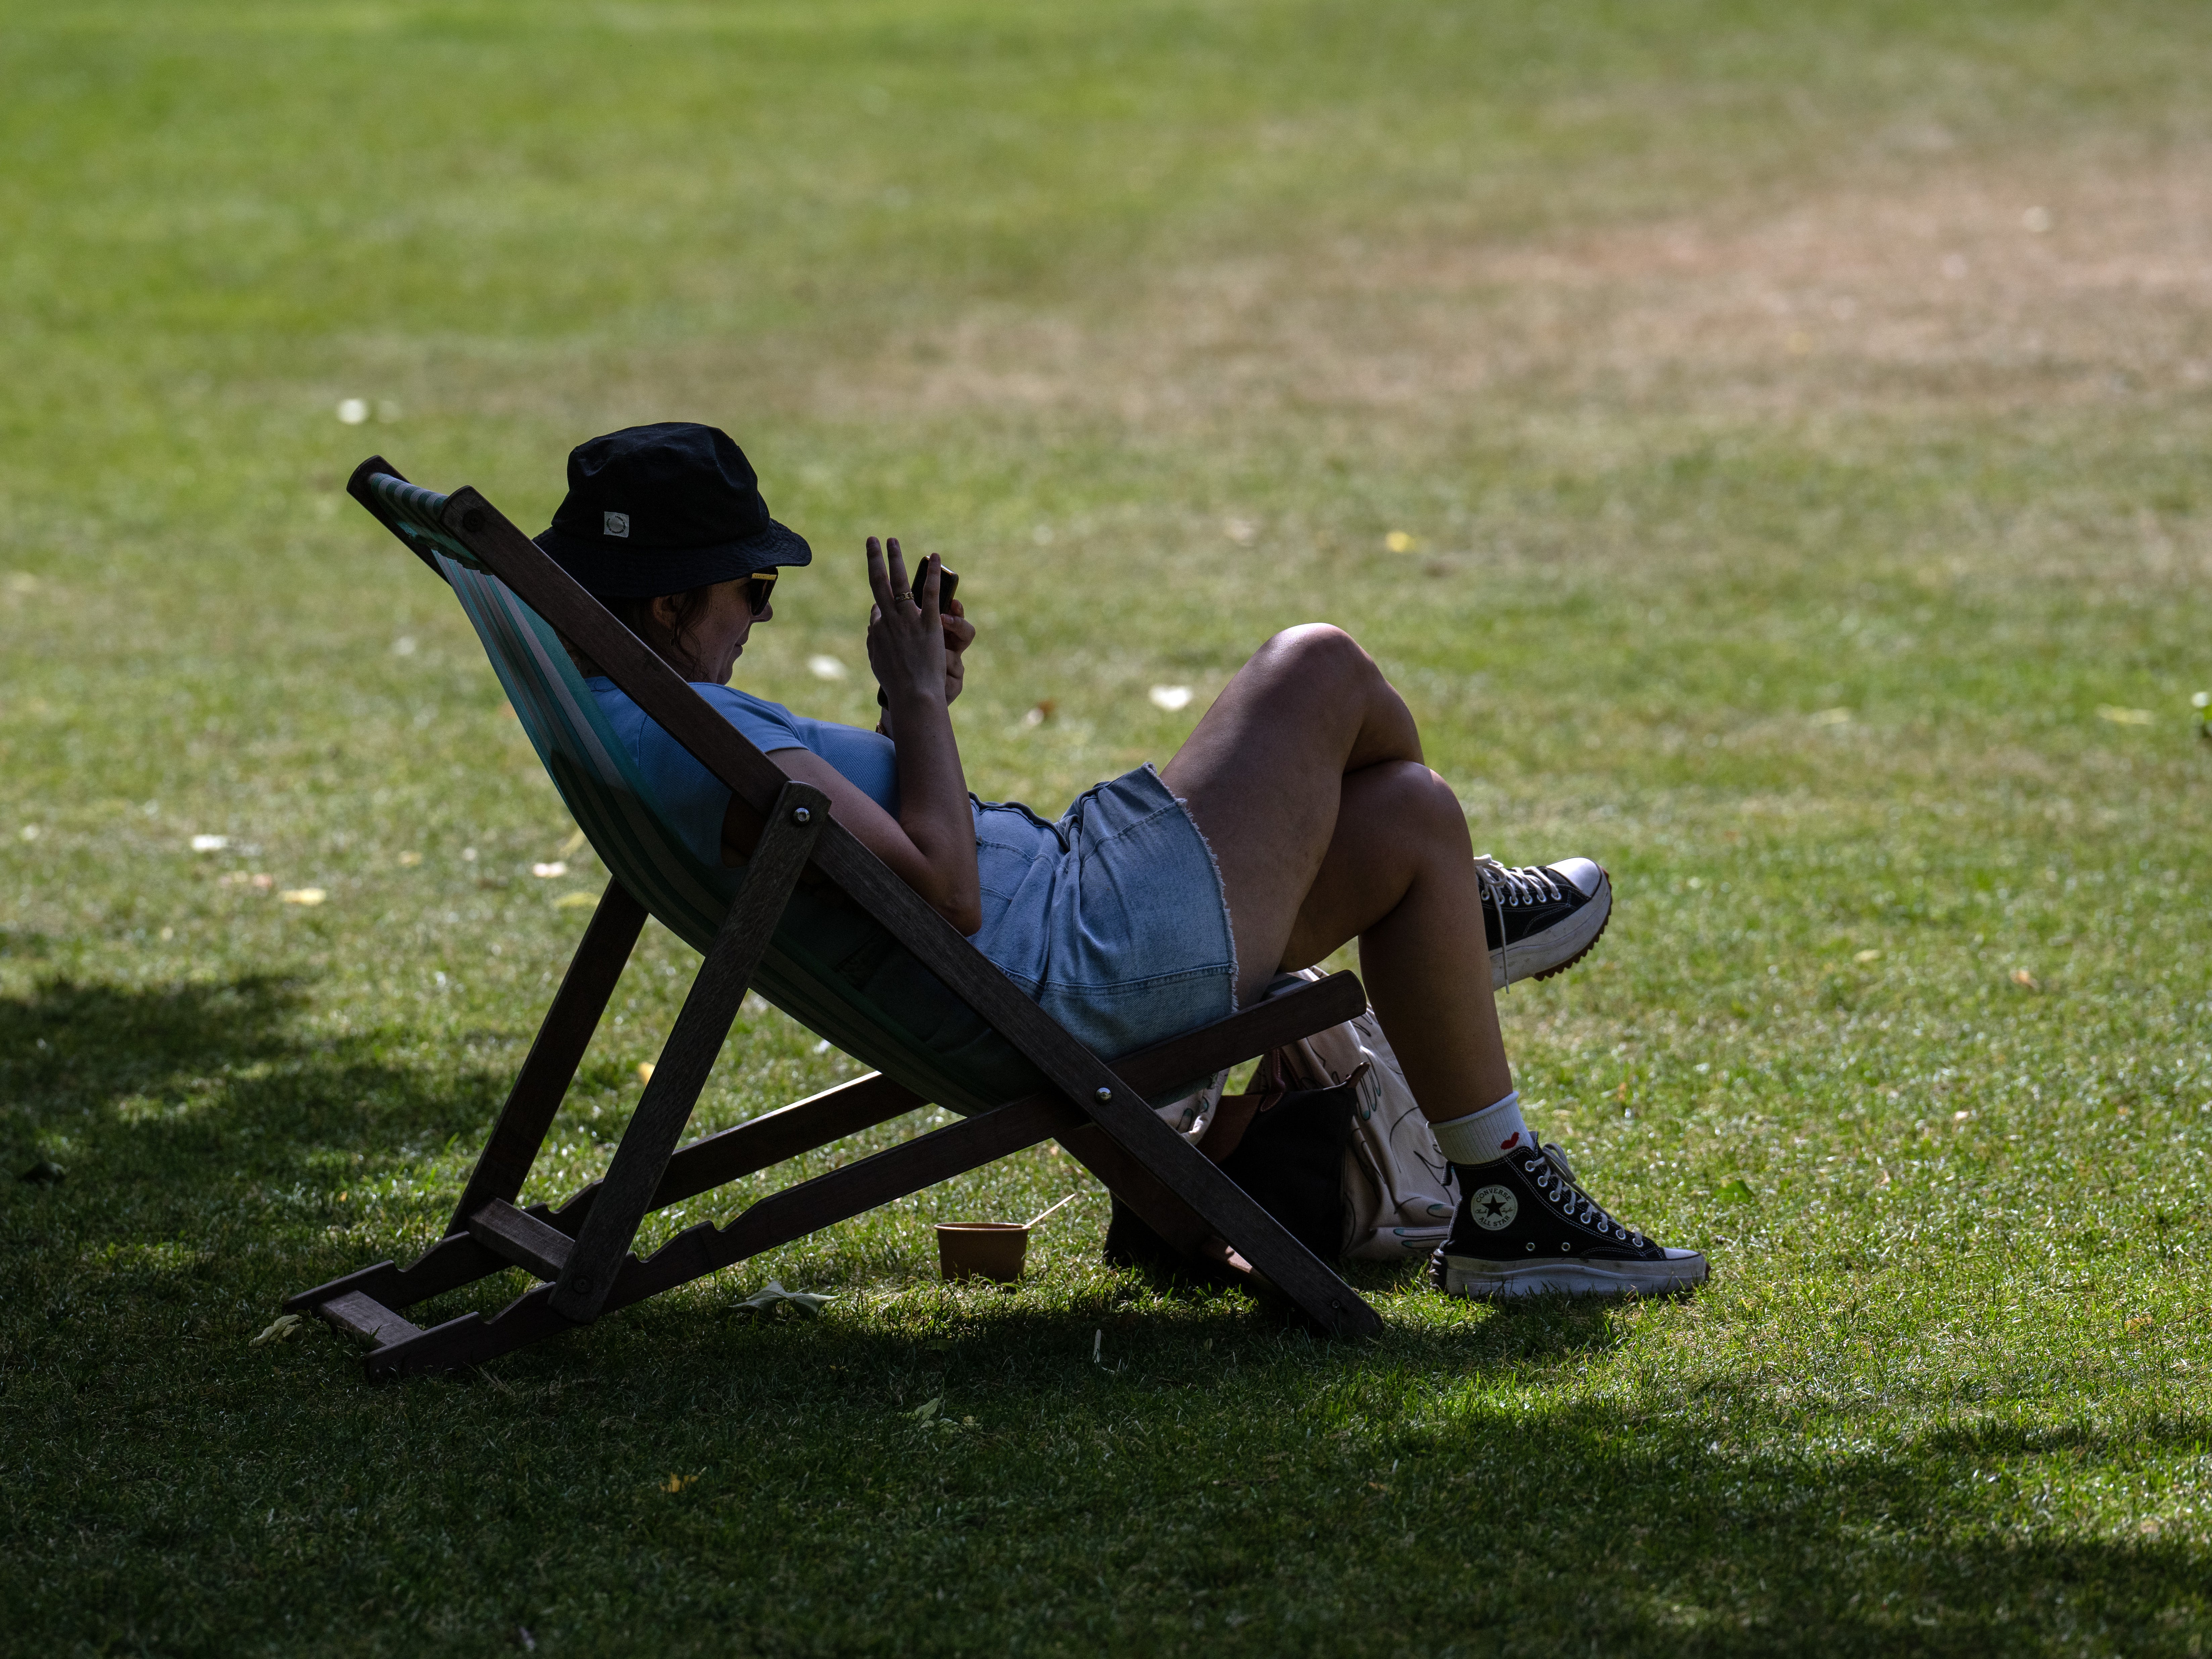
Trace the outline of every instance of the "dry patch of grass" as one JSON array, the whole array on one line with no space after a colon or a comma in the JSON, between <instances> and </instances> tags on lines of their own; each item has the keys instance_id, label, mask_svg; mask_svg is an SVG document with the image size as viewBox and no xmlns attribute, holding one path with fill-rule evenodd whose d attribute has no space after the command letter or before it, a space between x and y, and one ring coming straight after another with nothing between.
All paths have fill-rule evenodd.
<instances>
[{"instance_id":1,"label":"dry patch of grass","mask_svg":"<svg viewBox=\"0 0 2212 1659\"><path fill-rule=\"evenodd\" d=\"M1138 289L1055 311L978 306L948 324L894 339L881 354L818 368L801 399L831 418L1018 409L1104 415L1151 426L1331 407L1426 419L1455 417L1474 398L1676 401L1686 389L1718 414L2001 410L2186 390L2212 381L2212 150L2180 145L2164 150L1886 162L1799 198L1716 201L1699 212L1653 222L1583 226L1534 238L1490 239L1479 228L1277 250L1162 273Z\"/></svg>"}]
</instances>

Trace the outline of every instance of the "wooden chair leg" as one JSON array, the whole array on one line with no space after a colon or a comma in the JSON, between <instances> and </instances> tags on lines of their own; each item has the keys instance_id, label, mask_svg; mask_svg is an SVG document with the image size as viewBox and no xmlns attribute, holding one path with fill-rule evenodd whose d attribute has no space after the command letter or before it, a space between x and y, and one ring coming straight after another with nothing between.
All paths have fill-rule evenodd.
<instances>
[{"instance_id":1,"label":"wooden chair leg","mask_svg":"<svg viewBox=\"0 0 2212 1659\"><path fill-rule=\"evenodd\" d=\"M673 1153L650 1206L656 1211L897 1117L927 1103L921 1097L883 1074L870 1074L690 1144ZM447 1236L405 1268L388 1260L289 1297L283 1306L289 1312L315 1309L346 1295L361 1294L391 1310L404 1309L522 1264L470 1232ZM594 1181L553 1210L538 1205L526 1211L569 1238L579 1231L600 1188Z\"/></svg>"},{"instance_id":2,"label":"wooden chair leg","mask_svg":"<svg viewBox=\"0 0 2212 1659\"><path fill-rule=\"evenodd\" d=\"M491 1200L515 1200L562 1101L647 919L647 908L617 881L610 881L446 1230L447 1237L466 1233L468 1218Z\"/></svg>"},{"instance_id":3,"label":"wooden chair leg","mask_svg":"<svg viewBox=\"0 0 2212 1659\"><path fill-rule=\"evenodd\" d=\"M628 1304L1054 1136L1170 1237L1190 1232L1194 1245L1214 1236L1195 1211L1055 1091L1046 1091L941 1129L762 1199L724 1228L707 1222L686 1230L643 1263L625 1254L615 1266L601 1310ZM562 1271L602 1188L593 1182L556 1211L489 1201L472 1215L475 1231L444 1238L408 1269L381 1263L287 1299L288 1310L320 1311L336 1325L382 1344L364 1360L373 1379L479 1362L574 1327L553 1305L550 1284L532 1291L489 1321L471 1314L422 1331L393 1311L514 1265L544 1276ZM926 1103L887 1076L866 1076L693 1143L668 1158L650 1207L661 1208L902 1115ZM1152 1093L1357 1014L1365 1000L1352 975L1338 975L1119 1061L1131 1086Z\"/></svg>"},{"instance_id":4,"label":"wooden chair leg","mask_svg":"<svg viewBox=\"0 0 2212 1659\"><path fill-rule=\"evenodd\" d=\"M581 1323L595 1319L612 1287L615 1273L659 1186L673 1152L806 860L830 817L827 793L795 781L785 784L747 863L746 874L717 933L552 1291L550 1304L562 1316Z\"/></svg>"}]
</instances>

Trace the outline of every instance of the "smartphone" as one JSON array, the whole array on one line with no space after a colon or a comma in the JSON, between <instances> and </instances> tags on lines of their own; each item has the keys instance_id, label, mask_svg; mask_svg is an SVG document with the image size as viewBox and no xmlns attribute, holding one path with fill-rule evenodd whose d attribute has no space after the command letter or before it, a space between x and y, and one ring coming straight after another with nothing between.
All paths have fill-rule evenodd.
<instances>
[{"instance_id":1,"label":"smartphone","mask_svg":"<svg viewBox=\"0 0 2212 1659\"><path fill-rule=\"evenodd\" d=\"M957 573L940 568L940 577L939 602L941 614L948 610L955 596L960 578Z\"/></svg>"}]
</instances>

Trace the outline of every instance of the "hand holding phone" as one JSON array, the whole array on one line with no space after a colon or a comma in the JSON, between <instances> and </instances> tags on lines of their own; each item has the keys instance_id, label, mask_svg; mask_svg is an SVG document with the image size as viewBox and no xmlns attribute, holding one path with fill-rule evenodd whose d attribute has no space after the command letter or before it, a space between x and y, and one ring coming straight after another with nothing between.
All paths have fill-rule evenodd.
<instances>
[{"instance_id":1,"label":"hand holding phone","mask_svg":"<svg viewBox=\"0 0 2212 1659\"><path fill-rule=\"evenodd\" d=\"M957 697L964 684L964 652L975 635L975 629L955 608L955 598L960 580L959 574L939 566L938 600L946 647L946 699L948 705ZM879 685L877 698L879 708L888 709L888 696ZM890 735L880 722L878 729Z\"/></svg>"}]
</instances>

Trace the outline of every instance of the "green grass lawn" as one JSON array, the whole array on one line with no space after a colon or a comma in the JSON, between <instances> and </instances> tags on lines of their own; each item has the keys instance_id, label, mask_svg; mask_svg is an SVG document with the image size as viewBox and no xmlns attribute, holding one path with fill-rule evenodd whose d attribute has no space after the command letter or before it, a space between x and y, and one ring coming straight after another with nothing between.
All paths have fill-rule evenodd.
<instances>
[{"instance_id":1,"label":"green grass lawn","mask_svg":"<svg viewBox=\"0 0 2212 1659\"><path fill-rule=\"evenodd\" d=\"M2212 980L2202 850L2212 769L2189 699L2211 685L2212 11L2177 0L1078 4L145 4L0 9L0 1650L28 1653L1866 1652L2201 1653L2212 1636ZM786 582L738 684L823 714L864 717L862 535L948 554L980 629L959 729L976 789L1044 808L1176 743L1268 630L1321 617L1352 628L1407 693L1484 847L1516 863L1583 852L1612 869L1620 908L1589 964L1504 1003L1529 1115L1627 1219L1712 1256L1711 1285L1680 1304L1472 1308L1395 1269L1358 1274L1389 1326L1370 1346L1316 1344L1233 1297L1163 1294L1098 1262L1105 1196L1042 1148L473 1374L371 1389L332 1333L251 1346L286 1293L434 1238L605 877L572 830L451 599L340 492L372 449L438 489L471 482L534 530L581 437L659 417L726 426L820 556ZM556 1197L602 1168L695 959L652 927L531 1189ZM754 1001L702 1103L703 1127L733 1123L859 1069ZM930 1221L1019 1214L1079 1188L1012 1295L939 1283ZM837 1297L818 1322L746 1323L728 1309L772 1277ZM733 1214L744 1192L653 1224Z\"/></svg>"}]
</instances>

